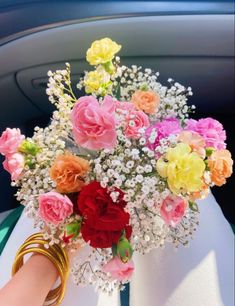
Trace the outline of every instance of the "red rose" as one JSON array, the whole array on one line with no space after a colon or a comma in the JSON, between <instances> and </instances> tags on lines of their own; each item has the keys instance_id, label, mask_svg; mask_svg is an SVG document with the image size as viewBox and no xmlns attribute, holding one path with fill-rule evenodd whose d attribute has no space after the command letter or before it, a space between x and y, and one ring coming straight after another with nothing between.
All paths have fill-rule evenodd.
<instances>
[{"instance_id":1,"label":"red rose","mask_svg":"<svg viewBox=\"0 0 235 306\"><path fill-rule=\"evenodd\" d=\"M119 199L114 203L108 192L107 188L102 188L99 182L94 181L88 185L83 187L78 198L78 208L84 219L81 230L82 235L84 240L87 242L89 241L91 246L97 248L107 248L118 242L123 230L126 230L126 234L127 238L130 238L131 232L131 227L128 226L130 215L124 209L126 203L123 199L123 192L118 189L114 190L119 192Z\"/></svg>"}]
</instances>

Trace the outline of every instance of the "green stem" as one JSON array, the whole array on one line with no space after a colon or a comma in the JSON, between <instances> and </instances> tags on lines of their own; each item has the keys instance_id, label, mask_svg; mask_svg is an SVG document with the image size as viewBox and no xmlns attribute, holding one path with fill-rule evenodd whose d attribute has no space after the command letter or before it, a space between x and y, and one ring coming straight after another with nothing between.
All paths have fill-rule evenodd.
<instances>
[{"instance_id":1,"label":"green stem","mask_svg":"<svg viewBox=\"0 0 235 306\"><path fill-rule=\"evenodd\" d=\"M73 92L70 81L68 87L69 85L69 88L70 92L75 101L77 101L77 99L74 93Z\"/></svg>"}]
</instances>

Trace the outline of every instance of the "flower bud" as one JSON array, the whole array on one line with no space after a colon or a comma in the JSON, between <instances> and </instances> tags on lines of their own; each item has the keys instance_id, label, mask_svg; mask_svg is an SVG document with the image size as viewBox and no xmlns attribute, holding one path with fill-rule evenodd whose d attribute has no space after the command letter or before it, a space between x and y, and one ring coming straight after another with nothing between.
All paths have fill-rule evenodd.
<instances>
[{"instance_id":1,"label":"flower bud","mask_svg":"<svg viewBox=\"0 0 235 306\"><path fill-rule=\"evenodd\" d=\"M65 243L66 241L64 240L68 240L67 242L69 242L71 238L72 239L76 238L79 234L81 229L81 222L80 221L74 222L73 222L67 225L66 225L63 239L64 241Z\"/></svg>"},{"instance_id":2,"label":"flower bud","mask_svg":"<svg viewBox=\"0 0 235 306\"><path fill-rule=\"evenodd\" d=\"M131 245L128 239L124 236L124 237L122 236L119 240L117 244L117 254L124 263L128 262L131 258L133 253L133 250Z\"/></svg>"},{"instance_id":3,"label":"flower bud","mask_svg":"<svg viewBox=\"0 0 235 306\"><path fill-rule=\"evenodd\" d=\"M34 143L28 140L24 140L19 147L19 151L23 153L28 154L35 156L36 156L36 155L40 150L40 148Z\"/></svg>"}]
</instances>

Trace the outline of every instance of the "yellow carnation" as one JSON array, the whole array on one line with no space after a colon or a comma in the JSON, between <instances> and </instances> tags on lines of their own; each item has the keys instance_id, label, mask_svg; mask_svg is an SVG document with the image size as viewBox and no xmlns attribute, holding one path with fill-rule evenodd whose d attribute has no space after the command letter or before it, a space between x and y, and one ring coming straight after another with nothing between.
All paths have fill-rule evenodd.
<instances>
[{"instance_id":1,"label":"yellow carnation","mask_svg":"<svg viewBox=\"0 0 235 306\"><path fill-rule=\"evenodd\" d=\"M184 143L180 143L174 148L170 148L167 152L165 158L160 158L157 162L157 170L160 176L167 178L167 182L170 189L173 193L178 194L188 192L196 192L200 190L203 186L203 182L202 177L205 170L205 164L202 158L199 157L196 153L192 152L190 146Z\"/></svg>"},{"instance_id":2,"label":"yellow carnation","mask_svg":"<svg viewBox=\"0 0 235 306\"><path fill-rule=\"evenodd\" d=\"M110 78L110 76L102 66L99 66L95 71L91 71L87 73L84 79L85 89L86 93L96 93L101 94L106 93L106 89L111 85Z\"/></svg>"},{"instance_id":3,"label":"yellow carnation","mask_svg":"<svg viewBox=\"0 0 235 306\"><path fill-rule=\"evenodd\" d=\"M91 46L87 51L86 56L87 61L92 65L96 65L103 64L113 60L115 54L121 49L121 45L119 45L115 42L113 41L109 38L102 38L104 39L94 41Z\"/></svg>"},{"instance_id":4,"label":"yellow carnation","mask_svg":"<svg viewBox=\"0 0 235 306\"><path fill-rule=\"evenodd\" d=\"M168 165L165 158L161 157L157 162L156 166L158 174L162 177L165 178L167 178L167 167Z\"/></svg>"}]
</instances>

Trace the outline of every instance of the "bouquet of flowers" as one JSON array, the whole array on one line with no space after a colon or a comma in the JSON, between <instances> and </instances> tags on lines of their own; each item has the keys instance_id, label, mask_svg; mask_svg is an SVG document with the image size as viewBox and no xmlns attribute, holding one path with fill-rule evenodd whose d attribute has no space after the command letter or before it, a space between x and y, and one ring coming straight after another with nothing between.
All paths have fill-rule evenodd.
<instances>
[{"instance_id":1,"label":"bouquet of flowers","mask_svg":"<svg viewBox=\"0 0 235 306\"><path fill-rule=\"evenodd\" d=\"M2 166L11 174L12 185L19 187L16 197L25 207L26 214L34 220L35 226L40 228L49 245L59 244L64 247L73 246L79 247L79 255L70 269L76 283L81 285L94 284L98 289L111 291L116 287L122 288L123 284L129 281L134 269L132 257L134 251L144 254L157 247L162 247L167 242L173 243L177 248L179 244L187 245L198 225L198 217L199 211L195 200L206 197L212 185L222 186L232 173L233 162L230 153L226 148L226 134L221 123L211 118L204 118L199 120L189 119L189 114L194 111L195 106L188 106L187 101L192 92L190 87L186 88L169 78L169 87L161 85L157 80L159 73L133 65L129 67L120 64L120 58L115 55L122 47L107 37L93 42L86 55L86 59L94 69L84 73L77 86L77 95L73 92L70 77L70 66L67 62L65 70L48 71L49 80L46 92L55 108L50 124L44 129L36 127L32 138L26 138L17 128L7 128L0 138L0 153L6 156Z\"/></svg>"}]
</instances>

